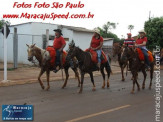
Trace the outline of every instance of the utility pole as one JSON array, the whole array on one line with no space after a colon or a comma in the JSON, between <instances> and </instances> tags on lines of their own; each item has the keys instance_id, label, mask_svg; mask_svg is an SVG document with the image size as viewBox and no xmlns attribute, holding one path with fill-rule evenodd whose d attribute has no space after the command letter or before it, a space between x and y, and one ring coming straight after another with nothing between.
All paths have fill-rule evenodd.
<instances>
[{"instance_id":1,"label":"utility pole","mask_svg":"<svg viewBox=\"0 0 163 122\"><path fill-rule=\"evenodd\" d=\"M6 29L6 24L4 24L3 28L4 26L4 39L3 37L4 41L4 82L8 81L7 80L7 42Z\"/></svg>"}]
</instances>

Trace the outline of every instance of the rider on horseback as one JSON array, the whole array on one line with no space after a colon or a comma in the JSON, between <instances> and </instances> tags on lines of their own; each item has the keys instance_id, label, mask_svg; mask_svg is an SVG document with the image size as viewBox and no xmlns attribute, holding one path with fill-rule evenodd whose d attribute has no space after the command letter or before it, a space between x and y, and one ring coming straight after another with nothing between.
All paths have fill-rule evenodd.
<instances>
[{"instance_id":1,"label":"rider on horseback","mask_svg":"<svg viewBox=\"0 0 163 122\"><path fill-rule=\"evenodd\" d=\"M63 35L61 30L59 29L54 29L56 30L52 30L55 31L55 40L54 38L53 46L56 52L56 59L55 68L54 72L57 72L60 68L61 66L62 68L62 59L61 61L62 58L61 53L62 55L63 49L66 45L66 43L63 37L61 36Z\"/></svg>"},{"instance_id":2,"label":"rider on horseback","mask_svg":"<svg viewBox=\"0 0 163 122\"><path fill-rule=\"evenodd\" d=\"M101 49L103 45L103 38L100 34L99 30L97 29L95 29L94 34L91 41L90 46L89 48L95 51L96 51L98 58L98 64L97 64L99 69L100 69L101 61L101 57L102 49Z\"/></svg>"},{"instance_id":3,"label":"rider on horseback","mask_svg":"<svg viewBox=\"0 0 163 122\"><path fill-rule=\"evenodd\" d=\"M146 48L147 38L146 36L145 38L145 34L146 34L144 30L143 30L139 31L139 33L140 37L136 40L135 46L141 49L144 55L145 61L147 65L147 69L149 72L150 68L150 63L148 57L148 51L147 53L148 49Z\"/></svg>"},{"instance_id":4,"label":"rider on horseback","mask_svg":"<svg viewBox=\"0 0 163 122\"><path fill-rule=\"evenodd\" d=\"M131 48L133 48L134 44L135 46L135 41L132 37L132 34L131 33L127 33L128 38L124 40L123 46L127 46ZM129 69L127 70L131 71L130 68L131 70L132 63L130 59L129 61Z\"/></svg>"}]
</instances>

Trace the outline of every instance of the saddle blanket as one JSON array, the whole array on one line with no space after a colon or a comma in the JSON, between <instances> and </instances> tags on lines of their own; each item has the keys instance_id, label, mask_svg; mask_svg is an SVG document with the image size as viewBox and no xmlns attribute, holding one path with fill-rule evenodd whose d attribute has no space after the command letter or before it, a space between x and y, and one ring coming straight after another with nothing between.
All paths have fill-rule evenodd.
<instances>
[{"instance_id":1,"label":"saddle blanket","mask_svg":"<svg viewBox=\"0 0 163 122\"><path fill-rule=\"evenodd\" d=\"M51 59L50 61L51 65L55 66L53 65L55 65L56 57L56 51L53 47L49 46L45 49L48 51L49 51ZM67 53L68 52L64 51L62 53L62 64L65 64L66 60Z\"/></svg>"},{"instance_id":2,"label":"saddle blanket","mask_svg":"<svg viewBox=\"0 0 163 122\"><path fill-rule=\"evenodd\" d=\"M87 52L90 52L91 56L92 62L97 63L98 63L98 57L96 51L89 49L84 50ZM102 50L101 61L102 64L107 62L107 58L104 52Z\"/></svg>"},{"instance_id":3,"label":"saddle blanket","mask_svg":"<svg viewBox=\"0 0 163 122\"><path fill-rule=\"evenodd\" d=\"M141 49L140 48L136 48L137 52L138 52L139 58L142 62L143 61L145 60L144 55ZM146 51L148 52L148 57L150 62L153 62L154 58L153 60L153 56L151 52L150 51Z\"/></svg>"}]
</instances>

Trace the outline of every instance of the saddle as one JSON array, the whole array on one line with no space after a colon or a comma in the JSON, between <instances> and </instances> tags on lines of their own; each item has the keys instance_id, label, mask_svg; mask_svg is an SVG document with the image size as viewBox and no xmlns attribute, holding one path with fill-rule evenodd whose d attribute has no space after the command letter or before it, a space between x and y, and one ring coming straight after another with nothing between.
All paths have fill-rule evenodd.
<instances>
[{"instance_id":1,"label":"saddle","mask_svg":"<svg viewBox=\"0 0 163 122\"><path fill-rule=\"evenodd\" d=\"M145 61L144 55L141 49L140 48L136 48L136 50L138 53L139 58L141 61ZM150 62L153 62L154 58L153 60L153 56L151 52L150 51L146 51L148 52L148 58Z\"/></svg>"},{"instance_id":2,"label":"saddle","mask_svg":"<svg viewBox=\"0 0 163 122\"><path fill-rule=\"evenodd\" d=\"M92 61L92 62L97 63L98 63L98 57L96 51L95 51L91 49L86 49L85 51L90 53ZM102 64L107 62L107 58L104 52L102 50L101 61Z\"/></svg>"},{"instance_id":3,"label":"saddle","mask_svg":"<svg viewBox=\"0 0 163 122\"><path fill-rule=\"evenodd\" d=\"M53 47L49 46L46 48L47 52L48 50L51 58L50 61L50 63L53 67L55 65L56 57L56 51ZM62 54L62 64L64 65L66 61L67 52L65 51L63 51Z\"/></svg>"}]
</instances>

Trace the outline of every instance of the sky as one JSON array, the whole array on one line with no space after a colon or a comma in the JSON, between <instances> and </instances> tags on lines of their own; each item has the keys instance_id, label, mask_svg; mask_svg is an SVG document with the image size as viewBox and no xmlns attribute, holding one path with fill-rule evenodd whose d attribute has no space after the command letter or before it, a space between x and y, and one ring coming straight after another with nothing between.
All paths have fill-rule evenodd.
<instances>
[{"instance_id":1,"label":"sky","mask_svg":"<svg viewBox=\"0 0 163 122\"><path fill-rule=\"evenodd\" d=\"M133 36L137 35L139 30L143 29L144 25L144 22L148 20L149 18L149 13L151 10L151 17L159 17L163 16L163 0L6 0L0 3L0 17L2 20L3 14L20 14L23 12L27 12L32 14L53 13L51 12L60 13L66 13L68 12L77 14L81 13L85 13L86 15L89 11L90 12L95 15L93 19L54 19L56 20L48 19L44 20L38 19L4 19L10 21L12 25L14 24L18 24L28 22L41 22L66 25L72 26L83 27L90 29L94 29L96 27L102 27L105 23L109 21L111 22L118 23L116 30L112 30L110 31L116 34L117 34L119 38L122 38L122 34L125 38L128 35L125 35L129 32L128 27L128 25L134 25L134 29L132 30L132 34ZM74 3L78 4L79 1L85 5L83 8L60 8L56 9L52 8L13 8L13 6L14 2L18 2L20 4L24 2L27 4L33 4L39 1L39 3L41 3L45 2L51 4L54 2L59 2L65 4L68 2Z\"/></svg>"}]
</instances>

